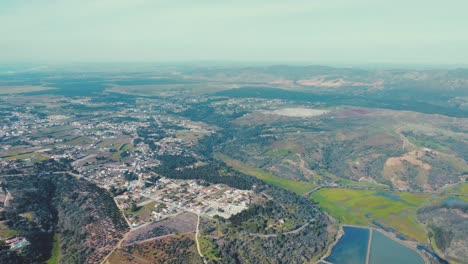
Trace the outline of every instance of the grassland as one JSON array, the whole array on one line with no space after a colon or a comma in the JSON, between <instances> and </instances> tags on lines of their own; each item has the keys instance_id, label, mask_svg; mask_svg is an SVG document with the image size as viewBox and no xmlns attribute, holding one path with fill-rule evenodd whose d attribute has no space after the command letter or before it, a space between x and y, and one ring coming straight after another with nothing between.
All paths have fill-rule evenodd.
<instances>
[{"instance_id":1,"label":"grassland","mask_svg":"<svg viewBox=\"0 0 468 264\"><path fill-rule=\"evenodd\" d=\"M16 154L9 156L5 156L1 158L6 161L17 160L32 159L30 160L42 161L46 160L49 158L48 156L33 152L25 152L27 153L22 153Z\"/></svg>"},{"instance_id":2,"label":"grassland","mask_svg":"<svg viewBox=\"0 0 468 264\"><path fill-rule=\"evenodd\" d=\"M59 263L60 253L60 236L57 234L55 234L53 240L53 245L51 258L45 263L47 264L54 264Z\"/></svg>"},{"instance_id":3,"label":"grassland","mask_svg":"<svg viewBox=\"0 0 468 264\"><path fill-rule=\"evenodd\" d=\"M322 189L310 195L312 199L319 203L324 210L344 224L372 226L374 222L393 229L407 237L422 242L427 242L427 236L423 225L417 219L416 210L432 197L428 194L394 193L378 191L364 190L336 189Z\"/></svg>"},{"instance_id":4,"label":"grassland","mask_svg":"<svg viewBox=\"0 0 468 264\"><path fill-rule=\"evenodd\" d=\"M9 228L4 222L0 222L0 240L3 239L4 239L18 235L19 232L15 230Z\"/></svg>"},{"instance_id":5,"label":"grassland","mask_svg":"<svg viewBox=\"0 0 468 264\"><path fill-rule=\"evenodd\" d=\"M133 149L132 145L128 144L129 143L124 143L119 147L117 152L115 152L112 156L112 158L116 160L120 160L122 157L122 153L126 151L132 150Z\"/></svg>"},{"instance_id":6,"label":"grassland","mask_svg":"<svg viewBox=\"0 0 468 264\"><path fill-rule=\"evenodd\" d=\"M137 211L133 212L129 209L127 209L126 208L125 213L127 216L132 215L133 217L137 217L140 219L146 219L150 217L151 216L151 212L155 209L155 205L158 203L153 201L154 202L150 202L140 207L139 207Z\"/></svg>"},{"instance_id":7,"label":"grassland","mask_svg":"<svg viewBox=\"0 0 468 264\"><path fill-rule=\"evenodd\" d=\"M54 88L47 87L41 86L0 86L0 95L16 94L25 93L42 91L54 89Z\"/></svg>"},{"instance_id":8,"label":"grassland","mask_svg":"<svg viewBox=\"0 0 468 264\"><path fill-rule=\"evenodd\" d=\"M358 182L345 179L340 179L337 184L349 186L368 187L375 188L388 189L389 187L388 185L375 183L369 182Z\"/></svg>"},{"instance_id":9,"label":"grassland","mask_svg":"<svg viewBox=\"0 0 468 264\"><path fill-rule=\"evenodd\" d=\"M453 193L466 194L468 194L468 182L466 182L458 184L452 188L446 191Z\"/></svg>"},{"instance_id":10,"label":"grassland","mask_svg":"<svg viewBox=\"0 0 468 264\"><path fill-rule=\"evenodd\" d=\"M232 159L225 155L217 152L216 157L224 162L229 166L235 169L244 174L255 177L267 183L293 192L301 195L313 189L315 186L313 183L301 181L295 181L286 179L276 176L261 169L255 168L237 160Z\"/></svg>"},{"instance_id":11,"label":"grassland","mask_svg":"<svg viewBox=\"0 0 468 264\"><path fill-rule=\"evenodd\" d=\"M33 220L33 212L32 211L26 212L20 215L29 221L32 222Z\"/></svg>"},{"instance_id":12,"label":"grassland","mask_svg":"<svg viewBox=\"0 0 468 264\"><path fill-rule=\"evenodd\" d=\"M276 149L274 150L269 150L264 153L264 155L269 156L283 156L288 155L294 152L289 149Z\"/></svg>"}]
</instances>

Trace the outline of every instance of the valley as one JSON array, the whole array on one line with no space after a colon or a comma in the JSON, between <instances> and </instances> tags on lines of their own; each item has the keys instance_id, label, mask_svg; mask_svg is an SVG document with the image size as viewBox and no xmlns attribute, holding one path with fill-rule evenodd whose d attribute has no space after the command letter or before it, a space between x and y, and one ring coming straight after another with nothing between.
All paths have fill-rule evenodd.
<instances>
[{"instance_id":1,"label":"valley","mask_svg":"<svg viewBox=\"0 0 468 264\"><path fill-rule=\"evenodd\" d=\"M32 76L19 73L8 77L16 84L24 82L24 87L0 96L0 116L4 119L0 131L1 150L0 155L0 221L0 260L40 263L314 263L326 260L346 226L369 229L379 242L396 248L405 244L427 263L463 263L467 220L468 128L465 84L468 79L466 70L414 71L377 71L342 68L277 66L250 68L169 68L161 67L156 71L133 73L87 73L86 78L75 79L75 72L59 71L41 71ZM29 82L53 88L48 90L29 89ZM11 84L6 82L1 84L5 91Z\"/></svg>"}]
</instances>

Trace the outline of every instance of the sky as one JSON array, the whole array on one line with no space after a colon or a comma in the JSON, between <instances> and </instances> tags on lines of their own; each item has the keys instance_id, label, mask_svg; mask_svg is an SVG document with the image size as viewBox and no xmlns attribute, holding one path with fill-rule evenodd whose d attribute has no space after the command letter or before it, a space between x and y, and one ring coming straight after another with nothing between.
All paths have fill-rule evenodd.
<instances>
[{"instance_id":1,"label":"sky","mask_svg":"<svg viewBox=\"0 0 468 264\"><path fill-rule=\"evenodd\" d=\"M180 62L213 61L331 64L435 64L468 65L468 1L464 0L272 0L40 0L0 0L0 63L61 62Z\"/></svg>"}]
</instances>

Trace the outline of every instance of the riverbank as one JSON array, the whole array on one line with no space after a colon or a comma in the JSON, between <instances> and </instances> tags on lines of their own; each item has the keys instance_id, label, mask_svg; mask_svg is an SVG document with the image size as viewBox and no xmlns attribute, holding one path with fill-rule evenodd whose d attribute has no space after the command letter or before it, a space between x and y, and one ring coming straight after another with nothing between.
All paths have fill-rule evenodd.
<instances>
[{"instance_id":1,"label":"riverbank","mask_svg":"<svg viewBox=\"0 0 468 264\"><path fill-rule=\"evenodd\" d=\"M332 243L330 243L325 254L317 261L315 263L317 264L330 263L325 260L325 259L329 257L331 254L333 250L333 249L339 241L344 234L344 231L341 224L338 227L338 231L336 234Z\"/></svg>"}]
</instances>

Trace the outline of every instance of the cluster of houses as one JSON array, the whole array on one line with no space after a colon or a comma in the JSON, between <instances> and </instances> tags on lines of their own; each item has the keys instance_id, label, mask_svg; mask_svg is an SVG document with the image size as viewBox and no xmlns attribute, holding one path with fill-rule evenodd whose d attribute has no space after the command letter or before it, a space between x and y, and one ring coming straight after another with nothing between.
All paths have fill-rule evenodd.
<instances>
[{"instance_id":1,"label":"cluster of houses","mask_svg":"<svg viewBox=\"0 0 468 264\"><path fill-rule=\"evenodd\" d=\"M22 237L15 237L11 238L8 238L5 242L6 246L7 246L12 250L17 250L22 248L30 244L30 243L26 238Z\"/></svg>"}]
</instances>

